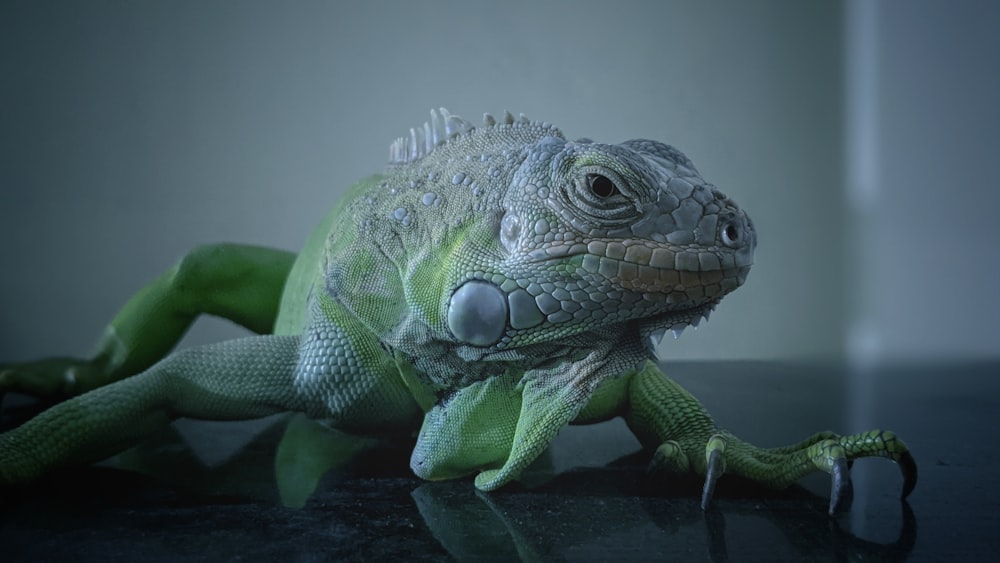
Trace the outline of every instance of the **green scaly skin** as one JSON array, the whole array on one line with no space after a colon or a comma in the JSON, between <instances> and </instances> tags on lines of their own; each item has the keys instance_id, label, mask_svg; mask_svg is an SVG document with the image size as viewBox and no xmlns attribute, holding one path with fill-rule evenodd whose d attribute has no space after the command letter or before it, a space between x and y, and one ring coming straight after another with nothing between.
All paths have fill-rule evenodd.
<instances>
[{"instance_id":1,"label":"green scaly skin","mask_svg":"<svg viewBox=\"0 0 1000 563\"><path fill-rule=\"evenodd\" d=\"M235 244L200 247L130 300L112 322L90 360L58 359L9 365L0 370L0 389L73 397L0 437L0 483L30 481L57 467L95 461L129 446L176 418L244 419L285 411L302 412L352 434L419 433L410 466L423 479L448 479L474 475L476 487L489 492L517 478L567 423L592 423L621 415L644 444L655 451L653 463L673 472L705 475L704 507L708 505L718 477L726 472L781 488L818 469L832 474L831 514L850 497L849 460L883 456L901 464L905 497L916 483L916 466L905 445L891 433L878 431L849 436L821 433L789 448L760 449L717 427L698 401L661 373L650 359L664 333L703 321L723 297L746 281L757 239L750 219L732 200L704 181L684 154L662 143L640 139L613 145L567 140L555 126L506 115L499 122L487 114L480 128L442 109L424 126L392 144L387 172L360 182L322 222L299 254ZM202 312L229 318L261 335L169 353L189 325Z\"/></svg>"}]
</instances>

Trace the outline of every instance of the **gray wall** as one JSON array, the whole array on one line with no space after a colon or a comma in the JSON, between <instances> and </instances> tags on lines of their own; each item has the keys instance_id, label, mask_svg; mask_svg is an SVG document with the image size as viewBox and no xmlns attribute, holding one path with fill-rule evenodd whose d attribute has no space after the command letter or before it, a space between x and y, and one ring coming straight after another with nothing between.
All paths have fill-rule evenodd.
<instances>
[{"instance_id":1,"label":"gray wall","mask_svg":"<svg viewBox=\"0 0 1000 563\"><path fill-rule=\"evenodd\" d=\"M1000 232L997 215L1000 210L1000 177L997 173L1000 139L1000 3L989 0L965 0L958 2L897 0L878 2L855 0L848 4L847 45L855 60L848 64L849 103L847 135L848 191L851 211L848 218L851 254L846 263L850 310L848 347L859 360L879 359L992 358L1000 357Z\"/></svg>"},{"instance_id":2,"label":"gray wall","mask_svg":"<svg viewBox=\"0 0 1000 563\"><path fill-rule=\"evenodd\" d=\"M927 302L926 288L889 283L900 267L926 274L927 267L886 262L845 290L845 269L852 263L856 213L844 196L843 7L839 2L751 1L747 2L294 2L4 2L0 8L0 360L87 352L104 324L129 295L198 243L240 241L294 249L350 182L382 169L389 141L442 105L469 118L507 108L558 124L568 135L613 141L645 136L673 143L689 154L706 177L748 209L760 231L757 262L746 286L727 299L707 326L664 345L664 356L686 358L790 358L840 355L849 326L867 323L908 342L908 333L892 333L892 323L913 321L895 314ZM980 270L972 289L981 290L995 282L995 233L982 198L972 198L959 224L930 219L941 236L934 244L956 249L941 277L926 281L940 298L940 284L970 266ZM965 340L961 320L974 309L941 307L952 326L930 322L915 346ZM945 192L954 178L978 195L989 180L983 168L952 168L929 184ZM927 206L892 207L905 241L925 231ZM894 297L884 318L857 320L854 295ZM199 325L186 343L205 342L240 333L217 320ZM901 92L928 81L914 68L891 78ZM922 110L888 101L904 123ZM906 38L935 53L943 47L914 33ZM935 37L964 38L963 29L937 28ZM986 112L980 96L959 100ZM979 154L957 149L958 155L977 160ZM908 167L920 167L900 149ZM894 223L877 227L897 234Z\"/></svg>"}]
</instances>

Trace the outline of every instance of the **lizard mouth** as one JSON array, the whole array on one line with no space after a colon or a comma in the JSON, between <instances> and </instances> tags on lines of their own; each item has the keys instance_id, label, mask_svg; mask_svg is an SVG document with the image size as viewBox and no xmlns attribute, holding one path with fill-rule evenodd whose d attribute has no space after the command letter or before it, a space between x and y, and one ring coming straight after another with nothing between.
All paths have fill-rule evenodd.
<instances>
[{"instance_id":1,"label":"lizard mouth","mask_svg":"<svg viewBox=\"0 0 1000 563\"><path fill-rule=\"evenodd\" d=\"M740 259L731 251L715 247L696 252L667 244L658 244L635 240L612 242L593 240L585 243L565 244L554 244L530 254L535 260L569 260L588 274L607 279L621 289L644 294L646 300L657 294L665 297L672 308L696 307L698 303L730 292L743 283L750 269L750 262Z\"/></svg>"}]
</instances>

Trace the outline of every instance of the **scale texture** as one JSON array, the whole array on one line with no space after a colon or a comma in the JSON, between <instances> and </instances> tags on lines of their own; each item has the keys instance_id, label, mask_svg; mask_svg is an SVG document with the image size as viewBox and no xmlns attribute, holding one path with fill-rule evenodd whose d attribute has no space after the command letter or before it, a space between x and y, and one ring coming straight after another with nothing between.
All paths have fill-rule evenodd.
<instances>
[{"instance_id":1,"label":"scale texture","mask_svg":"<svg viewBox=\"0 0 1000 563\"><path fill-rule=\"evenodd\" d=\"M916 483L916 466L905 445L890 432L876 431L844 437L825 431L789 448L759 449L716 427L699 402L663 374L652 361L663 335L705 321L723 297L746 282L757 241L753 223L734 201L703 179L690 159L668 144L642 139L613 144L568 139L556 126L505 113L499 120L487 114L479 126L443 110L390 145L388 170L358 183L320 225L299 254L233 244L200 247L132 298L111 322L91 359L60 358L3 366L0 389L72 397L0 437L0 479L7 484L31 480L57 467L94 461L130 445L177 417L220 419L252 418L284 411L300 411L343 431L366 435L417 434L410 465L419 477L434 480L474 475L477 488L491 491L517 478L565 425L622 417L667 472L704 474L706 506L719 476L728 472L780 488L817 469L832 473L831 512L850 496L849 460L878 455L901 463L905 496ZM197 316L204 313L228 317L261 335L170 354L171 348Z\"/></svg>"}]
</instances>

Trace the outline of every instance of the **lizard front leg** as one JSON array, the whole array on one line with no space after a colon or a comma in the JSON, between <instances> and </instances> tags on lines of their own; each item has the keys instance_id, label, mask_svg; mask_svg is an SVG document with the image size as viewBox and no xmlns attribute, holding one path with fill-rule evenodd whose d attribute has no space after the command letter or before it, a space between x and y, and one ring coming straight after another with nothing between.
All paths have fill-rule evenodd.
<instances>
[{"instance_id":1,"label":"lizard front leg","mask_svg":"<svg viewBox=\"0 0 1000 563\"><path fill-rule=\"evenodd\" d=\"M609 343L576 362L567 362L553 367L529 370L523 374L515 370L464 387L433 406L426 414L411 460L411 467L418 476L430 480L446 479L476 473L475 486L482 491L492 491L516 479L549 445L559 430L575 418L587 404L601 380L601 374L631 362L618 357L608 359L615 347Z\"/></svg>"},{"instance_id":2,"label":"lizard front leg","mask_svg":"<svg viewBox=\"0 0 1000 563\"><path fill-rule=\"evenodd\" d=\"M890 432L877 430L842 437L832 432L820 432L795 445L778 448L760 448L741 440L731 433L717 428L710 416L694 397L663 374L652 361L633 377L629 392L629 406L626 419L630 427L644 444L656 448L653 463L676 473L692 471L705 477L702 506L707 509L713 495L716 480L725 473L737 475L773 488L786 488L807 474L820 470L831 474L832 481L829 514L835 514L852 495L848 464L855 459L866 457L885 457L898 463L904 479L902 494L903 499L914 489L917 478L916 464L905 443Z\"/></svg>"},{"instance_id":3,"label":"lizard front leg","mask_svg":"<svg viewBox=\"0 0 1000 563\"><path fill-rule=\"evenodd\" d=\"M244 420L287 411L303 412L311 417L328 419L336 427L346 431L377 432L410 428L421 411L399 376L395 360L381 346L377 338L335 302L321 299L323 304L314 304L312 323L303 336L252 336L176 352L142 373L99 388L52 407L17 428L0 435L0 484L32 480L52 468L97 461L124 449L177 418L185 417L212 420Z\"/></svg>"}]
</instances>

